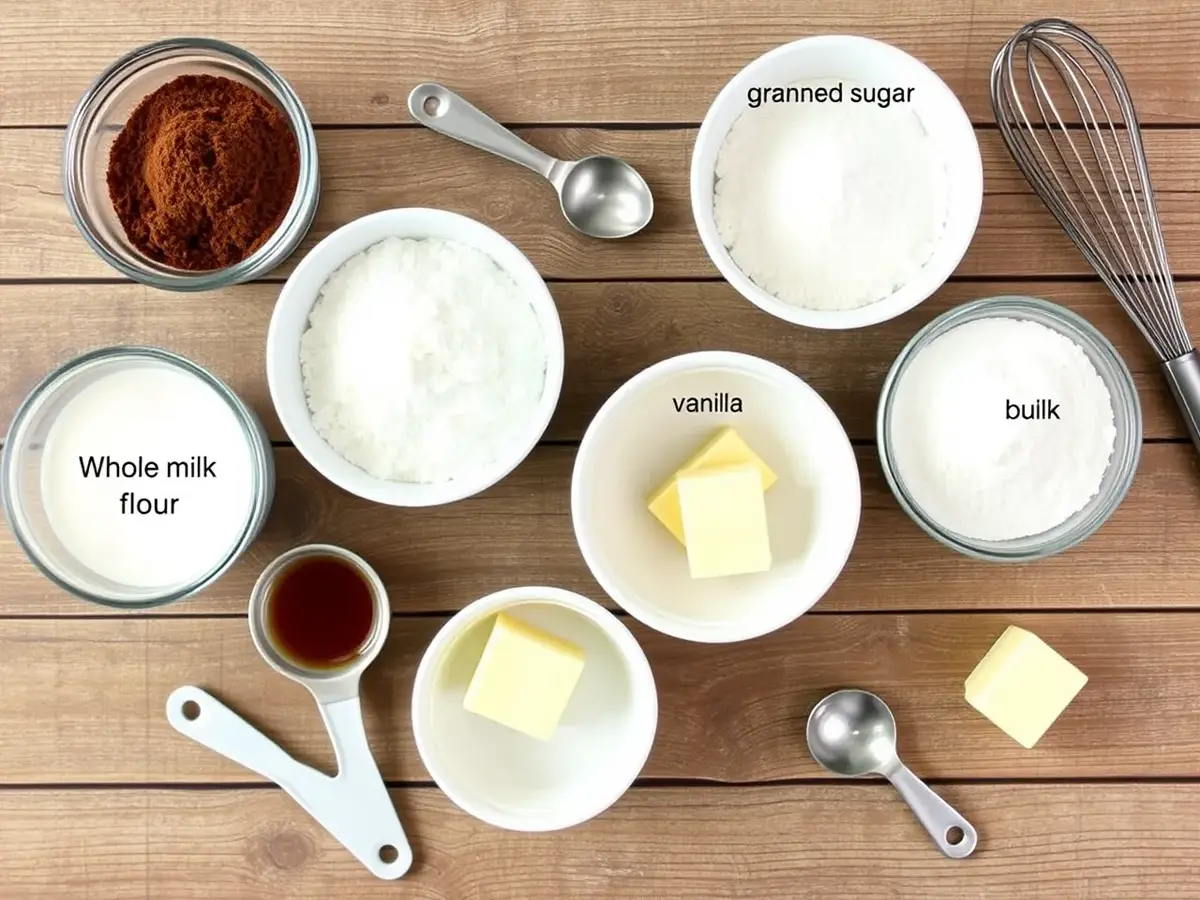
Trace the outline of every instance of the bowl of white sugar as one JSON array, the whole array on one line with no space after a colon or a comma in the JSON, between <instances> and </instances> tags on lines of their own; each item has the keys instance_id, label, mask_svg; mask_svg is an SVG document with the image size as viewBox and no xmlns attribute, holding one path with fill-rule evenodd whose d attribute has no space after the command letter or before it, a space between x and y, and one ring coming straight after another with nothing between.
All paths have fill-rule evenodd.
<instances>
[{"instance_id":1,"label":"bowl of white sugar","mask_svg":"<svg viewBox=\"0 0 1200 900\"><path fill-rule=\"evenodd\" d=\"M1000 562L1026 562L1054 555L1079 544L1104 524L1126 496L1136 472L1142 441L1142 415L1132 375L1112 344L1081 316L1040 298L1012 296L975 300L944 313L918 332L894 362L882 390L876 425L881 465L897 501L921 528L945 545L974 558Z\"/></svg>"},{"instance_id":2,"label":"bowl of white sugar","mask_svg":"<svg viewBox=\"0 0 1200 900\"><path fill-rule=\"evenodd\" d=\"M273 402L287 434L306 460L333 483L360 497L395 506L430 506L463 499L490 487L518 466L541 438L557 404L563 375L564 351L561 327L554 300L534 266L512 243L490 228L466 217L434 208L391 209L355 220L327 236L300 263L279 294L267 337L267 376Z\"/></svg>"},{"instance_id":3,"label":"bowl of white sugar","mask_svg":"<svg viewBox=\"0 0 1200 900\"><path fill-rule=\"evenodd\" d=\"M274 461L269 439L255 415L232 391L205 369L175 354L149 347L112 347L86 353L46 376L18 409L6 439L0 467L5 516L19 545L48 579L82 599L120 608L147 608L187 597L213 583L249 547L264 523L274 495Z\"/></svg>"},{"instance_id":4,"label":"bowl of white sugar","mask_svg":"<svg viewBox=\"0 0 1200 900\"><path fill-rule=\"evenodd\" d=\"M957 98L936 73L901 49L867 38L845 34L806 38L778 47L747 65L720 92L705 115L692 155L690 182L692 213L707 253L728 282L753 304L786 321L822 329L856 328L886 321L916 306L944 283L961 261L974 234L982 203L982 166L974 128Z\"/></svg>"}]
</instances>

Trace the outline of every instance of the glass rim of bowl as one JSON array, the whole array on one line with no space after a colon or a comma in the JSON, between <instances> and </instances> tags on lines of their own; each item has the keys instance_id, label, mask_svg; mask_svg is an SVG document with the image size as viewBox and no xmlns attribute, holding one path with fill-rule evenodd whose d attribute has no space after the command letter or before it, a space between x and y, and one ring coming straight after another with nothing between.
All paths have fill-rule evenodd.
<instances>
[{"instance_id":1,"label":"glass rim of bowl","mask_svg":"<svg viewBox=\"0 0 1200 900\"><path fill-rule=\"evenodd\" d=\"M913 334L892 364L882 387L876 415L876 441L881 467L891 492L905 513L927 534L940 543L967 556L989 562L1016 563L1045 559L1075 547L1096 532L1112 515L1128 493L1137 470L1143 442L1143 415L1134 380L1123 358L1104 334L1079 314L1047 299L1025 295L999 295L967 301L940 314ZM1109 389L1117 437L1100 487L1088 503L1057 526L1037 534L1001 541L977 539L945 528L921 508L908 491L892 459L890 430L892 405L896 388L911 361L929 344L957 326L973 320L992 317L1033 321L1068 337L1082 349ZM1122 447L1122 429L1127 437Z\"/></svg>"},{"instance_id":2,"label":"glass rim of bowl","mask_svg":"<svg viewBox=\"0 0 1200 900\"><path fill-rule=\"evenodd\" d=\"M261 527L270 508L274 487L273 458L268 458L271 445L255 414L224 382L202 366L178 354L155 347L139 345L117 345L92 350L71 359L49 372L30 390L15 412L0 452L0 499L5 520L18 546L38 571L55 585L77 598L115 609L133 610L154 608L178 601L199 592L217 580L247 549ZM17 476L16 463L24 432L42 405L54 392L94 366L121 359L152 361L169 365L196 377L215 391L229 405L245 435L253 467L253 498L239 538L218 563L188 583L159 594L136 600L123 600L94 593L70 582L44 561L23 523L26 518L13 485Z\"/></svg>"},{"instance_id":3,"label":"glass rim of bowl","mask_svg":"<svg viewBox=\"0 0 1200 900\"><path fill-rule=\"evenodd\" d=\"M254 53L217 38L183 36L162 39L133 48L109 65L93 80L72 111L64 136L61 169L63 193L72 221L88 245L104 262L133 281L160 289L185 292L210 290L261 277L281 263L297 249L315 219L320 193L320 176L315 131L299 96L284 78ZM299 167L297 186L286 215L268 239L256 250L238 263L218 269L192 271L161 265L133 248L130 253L138 259L136 266L112 251L92 228L82 195L84 151L94 132L95 120L109 99L126 80L171 55L192 51L230 58L253 72L257 88L268 90L270 100L282 109L296 138Z\"/></svg>"}]
</instances>

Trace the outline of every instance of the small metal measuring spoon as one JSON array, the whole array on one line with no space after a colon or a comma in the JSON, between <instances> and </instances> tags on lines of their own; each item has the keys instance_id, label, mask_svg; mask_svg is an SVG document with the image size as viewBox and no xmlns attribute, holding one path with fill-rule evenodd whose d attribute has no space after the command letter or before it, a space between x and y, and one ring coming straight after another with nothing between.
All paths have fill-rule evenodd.
<instances>
[{"instance_id":1,"label":"small metal measuring spoon","mask_svg":"<svg viewBox=\"0 0 1200 900\"><path fill-rule=\"evenodd\" d=\"M533 170L551 182L558 194L562 211L569 224L585 235L605 239L628 237L644 228L653 215L653 196L645 180L632 166L617 157L598 155L575 161L558 160L530 145L454 92L438 83L422 83L411 91L407 106L414 119L435 131Z\"/></svg>"},{"instance_id":2,"label":"small metal measuring spoon","mask_svg":"<svg viewBox=\"0 0 1200 900\"><path fill-rule=\"evenodd\" d=\"M851 777L875 774L884 776L896 787L943 854L958 860L970 855L977 846L977 833L973 826L904 765L897 756L895 720L888 706L876 695L860 690L839 690L823 698L813 709L807 723L806 736L810 753L821 766L835 774ZM954 840L956 830L961 833L961 838Z\"/></svg>"},{"instance_id":3,"label":"small metal measuring spoon","mask_svg":"<svg viewBox=\"0 0 1200 900\"><path fill-rule=\"evenodd\" d=\"M280 747L207 692L192 686L179 687L169 695L166 711L169 722L178 732L278 784L378 878L399 879L412 865L413 853L371 752L364 729L359 698L359 683L362 672L376 658L386 639L391 616L390 606L384 585L371 567L357 555L332 545L304 545L281 555L263 571L252 592L249 611L250 633L257 649L272 668L306 687L315 698L335 752L339 772L332 778L292 758ZM361 653L343 667L317 671L300 667L279 652L268 635L265 612L272 585L290 564L305 556L336 556L355 567L370 585L375 607L372 631Z\"/></svg>"}]
</instances>

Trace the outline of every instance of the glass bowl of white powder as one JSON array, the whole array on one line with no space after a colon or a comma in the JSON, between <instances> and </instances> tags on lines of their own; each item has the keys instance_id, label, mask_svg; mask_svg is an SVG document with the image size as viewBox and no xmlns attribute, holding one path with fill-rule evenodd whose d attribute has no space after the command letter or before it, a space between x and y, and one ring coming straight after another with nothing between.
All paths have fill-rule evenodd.
<instances>
[{"instance_id":1,"label":"glass bowl of white powder","mask_svg":"<svg viewBox=\"0 0 1200 900\"><path fill-rule=\"evenodd\" d=\"M877 437L883 473L901 506L923 530L945 545L971 557L1000 562L1032 561L1060 553L1082 542L1104 524L1127 494L1135 475L1142 443L1142 412L1131 374L1112 344L1086 320L1067 309L1039 298L1015 296L980 299L949 310L919 331L897 357L883 386L877 417Z\"/></svg>"},{"instance_id":2,"label":"glass bowl of white powder","mask_svg":"<svg viewBox=\"0 0 1200 900\"><path fill-rule=\"evenodd\" d=\"M33 563L56 585L83 599L118 608L144 608L165 604L198 592L215 581L248 548L265 522L274 494L274 458L267 435L253 412L209 371L175 354L149 347L112 347L86 353L46 376L19 408L6 438L0 467L5 515L17 541Z\"/></svg>"},{"instance_id":3,"label":"glass bowl of white powder","mask_svg":"<svg viewBox=\"0 0 1200 900\"><path fill-rule=\"evenodd\" d=\"M272 400L287 433L304 458L326 478L356 496L394 506L429 506L457 501L486 489L516 468L540 440L556 407L563 377L564 341L554 300L536 269L514 244L484 224L441 209L390 209L352 221L325 238L302 260L282 290L271 321L267 343L267 374Z\"/></svg>"},{"instance_id":4,"label":"glass bowl of white powder","mask_svg":"<svg viewBox=\"0 0 1200 900\"><path fill-rule=\"evenodd\" d=\"M830 35L802 39L777 48L751 62L722 89L708 110L697 137L691 161L690 188L693 216L707 253L726 280L752 303L785 321L821 329L855 328L886 321L911 309L940 287L961 261L974 234L983 200L982 165L974 128L955 95L934 71L897 47L856 35Z\"/></svg>"}]
</instances>

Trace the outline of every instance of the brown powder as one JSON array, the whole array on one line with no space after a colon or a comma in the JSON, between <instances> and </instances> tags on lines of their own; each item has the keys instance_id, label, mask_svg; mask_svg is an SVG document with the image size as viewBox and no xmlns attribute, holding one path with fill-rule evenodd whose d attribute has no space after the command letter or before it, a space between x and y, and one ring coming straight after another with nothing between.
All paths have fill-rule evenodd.
<instances>
[{"instance_id":1,"label":"brown powder","mask_svg":"<svg viewBox=\"0 0 1200 900\"><path fill-rule=\"evenodd\" d=\"M231 79L208 75L183 75L158 88L141 101L112 145L106 178L112 204L129 240L142 254L171 267L189 270L211 270L235 264L256 251L278 228L295 194L299 170L297 143L286 116L255 90Z\"/></svg>"}]
</instances>

